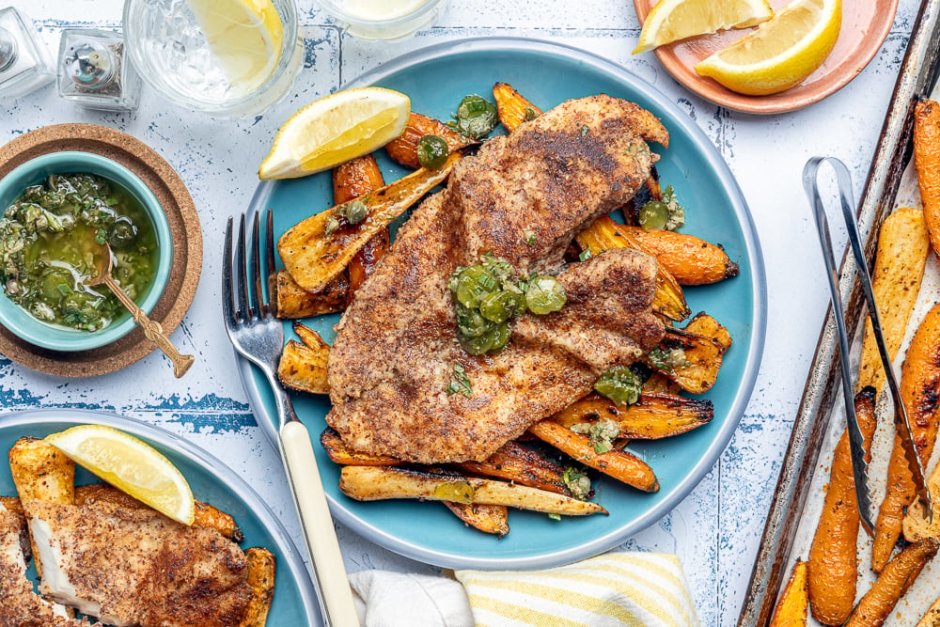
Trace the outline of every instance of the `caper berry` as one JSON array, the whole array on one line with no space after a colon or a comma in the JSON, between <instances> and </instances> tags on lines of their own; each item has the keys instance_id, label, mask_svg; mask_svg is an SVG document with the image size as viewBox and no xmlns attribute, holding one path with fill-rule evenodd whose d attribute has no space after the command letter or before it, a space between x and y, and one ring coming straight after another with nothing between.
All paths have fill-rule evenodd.
<instances>
[{"instance_id":1,"label":"caper berry","mask_svg":"<svg viewBox=\"0 0 940 627\"><path fill-rule=\"evenodd\" d=\"M369 209L363 201L357 199L347 203L343 207L342 215L343 215L348 223L352 225L356 225L365 220L369 213Z\"/></svg>"},{"instance_id":2,"label":"caper berry","mask_svg":"<svg viewBox=\"0 0 940 627\"><path fill-rule=\"evenodd\" d=\"M112 226L108 235L108 242L111 248L115 250L123 250L135 242L137 235L137 227L129 218L123 217L117 220Z\"/></svg>"},{"instance_id":3,"label":"caper berry","mask_svg":"<svg viewBox=\"0 0 940 627\"><path fill-rule=\"evenodd\" d=\"M526 301L529 311L538 315L543 315L560 310L566 302L567 298L563 287L553 276L538 276L529 282L526 291Z\"/></svg>"},{"instance_id":4,"label":"caper berry","mask_svg":"<svg viewBox=\"0 0 940 627\"><path fill-rule=\"evenodd\" d=\"M484 138L495 128L499 121L496 106L478 95L468 95L461 102L457 110L455 124L456 130L466 136L479 140Z\"/></svg>"},{"instance_id":5,"label":"caper berry","mask_svg":"<svg viewBox=\"0 0 940 627\"><path fill-rule=\"evenodd\" d=\"M654 200L647 203L639 210L638 220L641 226L646 230L664 229L669 219L669 209L666 203Z\"/></svg>"},{"instance_id":6,"label":"caper berry","mask_svg":"<svg viewBox=\"0 0 940 627\"><path fill-rule=\"evenodd\" d=\"M482 299L479 306L479 310L482 316L488 320L497 323L502 323L513 317L523 310L525 306L524 296L520 294L516 294L507 290L503 290L488 295Z\"/></svg>"},{"instance_id":7,"label":"caper berry","mask_svg":"<svg viewBox=\"0 0 940 627\"><path fill-rule=\"evenodd\" d=\"M421 166L430 169L437 169L443 166L446 162L450 152L446 141L440 137L433 135L425 135L419 141L416 148L418 159Z\"/></svg>"},{"instance_id":8,"label":"caper berry","mask_svg":"<svg viewBox=\"0 0 940 627\"><path fill-rule=\"evenodd\" d=\"M483 266L472 266L464 270L458 277L455 296L462 305L471 309L477 308L484 297L496 291L499 287L496 277Z\"/></svg>"}]
</instances>

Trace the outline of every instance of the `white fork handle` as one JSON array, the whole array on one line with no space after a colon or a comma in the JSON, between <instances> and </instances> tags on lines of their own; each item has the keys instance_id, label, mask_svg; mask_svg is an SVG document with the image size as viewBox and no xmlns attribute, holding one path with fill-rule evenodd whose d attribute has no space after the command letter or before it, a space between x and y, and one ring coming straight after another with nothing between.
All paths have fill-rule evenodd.
<instances>
[{"instance_id":1,"label":"white fork handle","mask_svg":"<svg viewBox=\"0 0 940 627\"><path fill-rule=\"evenodd\" d=\"M360 627L342 557L308 431L300 421L289 421L280 429L280 439L286 471L294 498L308 550L311 556L314 575L325 607L325 623L333 627Z\"/></svg>"}]
</instances>

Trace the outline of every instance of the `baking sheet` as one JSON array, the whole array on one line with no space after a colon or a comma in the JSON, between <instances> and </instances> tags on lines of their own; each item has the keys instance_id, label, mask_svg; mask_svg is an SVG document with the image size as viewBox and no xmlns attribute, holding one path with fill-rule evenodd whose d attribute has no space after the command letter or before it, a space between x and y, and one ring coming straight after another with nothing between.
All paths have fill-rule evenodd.
<instances>
[{"instance_id":1,"label":"baking sheet","mask_svg":"<svg viewBox=\"0 0 940 627\"><path fill-rule=\"evenodd\" d=\"M826 487L830 479L830 467L834 449L845 428L846 420L844 405L840 395L832 414L820 457L811 482L809 496L805 504L785 571L786 579L790 577L796 558L806 561L823 505ZM872 445L872 461L869 466L869 486L874 506L871 519L876 520L878 508L885 495L887 478L887 467L894 441L893 407L886 386L879 396L876 408L878 423ZM935 559L928 565L885 623L886 627L911 627L917 623L930 606L940 595L940 559ZM900 377L900 369L914 333L927 313L940 299L940 264L932 250L928 254L924 278L908 327L906 335L894 363L896 376ZM858 547L859 573L856 602L866 593L876 578L871 569L872 539L860 528ZM903 173L894 207L922 207L912 160ZM856 382L863 328L852 343L852 372ZM936 447L927 468L928 477L940 459L940 447ZM934 89L931 99L940 99L940 89ZM810 616L808 625L822 625Z\"/></svg>"}]
</instances>

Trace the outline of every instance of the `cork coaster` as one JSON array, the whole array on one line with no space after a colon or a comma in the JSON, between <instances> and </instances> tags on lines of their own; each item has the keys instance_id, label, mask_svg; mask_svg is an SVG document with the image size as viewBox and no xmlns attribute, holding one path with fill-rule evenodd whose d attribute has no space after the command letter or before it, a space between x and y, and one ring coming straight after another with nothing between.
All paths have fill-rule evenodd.
<instances>
[{"instance_id":1,"label":"cork coaster","mask_svg":"<svg viewBox=\"0 0 940 627\"><path fill-rule=\"evenodd\" d=\"M173 265L164 293L148 317L160 323L168 334L177 328L194 298L202 267L202 236L198 215L192 199L181 178L159 154L136 138L117 130L99 125L70 123L44 127L25 134L0 147L0 178L28 160L49 153L63 151L78 151L98 154L121 164L137 175L152 191L166 212L174 245ZM38 347L24 341L0 325L0 354L35 371L63 377L85 377L111 373L138 361L156 349L146 338L139 327L111 344L87 351L59 352Z\"/></svg>"}]
</instances>

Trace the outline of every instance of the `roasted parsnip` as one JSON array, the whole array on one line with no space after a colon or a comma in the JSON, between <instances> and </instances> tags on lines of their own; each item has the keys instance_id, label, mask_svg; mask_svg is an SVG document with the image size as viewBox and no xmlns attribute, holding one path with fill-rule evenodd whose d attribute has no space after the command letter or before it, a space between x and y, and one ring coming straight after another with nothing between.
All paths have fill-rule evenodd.
<instances>
[{"instance_id":1,"label":"roasted parsnip","mask_svg":"<svg viewBox=\"0 0 940 627\"><path fill-rule=\"evenodd\" d=\"M808 590L807 583L807 563L797 559L790 579L779 599L769 627L805 627L807 623Z\"/></svg>"},{"instance_id":2,"label":"roasted parsnip","mask_svg":"<svg viewBox=\"0 0 940 627\"><path fill-rule=\"evenodd\" d=\"M392 466L401 464L401 461L386 455L376 455L351 451L346 446L337 432L328 426L321 434L320 441L330 459L335 463L342 465Z\"/></svg>"},{"instance_id":3,"label":"roasted parsnip","mask_svg":"<svg viewBox=\"0 0 940 627\"><path fill-rule=\"evenodd\" d=\"M276 558L271 552L263 548L250 548L245 550L248 565L247 580L252 592L246 613L237 627L264 627L266 623L271 604L273 599L276 573Z\"/></svg>"},{"instance_id":4,"label":"roasted parsnip","mask_svg":"<svg viewBox=\"0 0 940 627\"><path fill-rule=\"evenodd\" d=\"M315 316L342 311L346 307L349 291L349 278L347 272L341 272L318 292L313 293L303 289L294 281L286 270L280 270L277 274L275 285L276 314L279 319L295 319Z\"/></svg>"},{"instance_id":5,"label":"roasted parsnip","mask_svg":"<svg viewBox=\"0 0 940 627\"><path fill-rule=\"evenodd\" d=\"M486 533L494 534L501 538L509 533L508 514L507 507L500 505L468 504L449 501L443 501L444 505L460 519L470 526Z\"/></svg>"},{"instance_id":6,"label":"roasted parsnip","mask_svg":"<svg viewBox=\"0 0 940 627\"><path fill-rule=\"evenodd\" d=\"M343 466L340 477L340 490L351 498L362 501L407 498L412 498L505 506L554 514L578 516L600 513L608 514L606 510L595 503L587 502L525 486L493 480L454 475L446 476L417 470L391 467Z\"/></svg>"},{"instance_id":7,"label":"roasted parsnip","mask_svg":"<svg viewBox=\"0 0 940 627\"><path fill-rule=\"evenodd\" d=\"M295 282L304 290L318 292L342 273L364 245L436 186L445 180L455 164L461 157L460 153L451 153L445 165L436 170L420 169L353 202L363 202L368 212L365 218L357 224L350 224L344 216L349 203L316 214L291 227L278 240L278 249L286 269Z\"/></svg>"},{"instance_id":8,"label":"roasted parsnip","mask_svg":"<svg viewBox=\"0 0 940 627\"><path fill-rule=\"evenodd\" d=\"M315 350L306 345L294 340L289 340L283 349L278 366L278 377L284 386L292 390L301 391L317 394L329 394L329 389L327 378L327 362L329 354L328 348L324 350Z\"/></svg>"},{"instance_id":9,"label":"roasted parsnip","mask_svg":"<svg viewBox=\"0 0 940 627\"><path fill-rule=\"evenodd\" d=\"M714 416L713 402L685 398L677 396L644 392L636 404L621 406L598 394L592 393L552 416L551 420L568 428L580 424L595 424L602 420L610 420L616 423L620 429L619 437L631 439L658 439L675 436L687 432L710 422Z\"/></svg>"},{"instance_id":10,"label":"roasted parsnip","mask_svg":"<svg viewBox=\"0 0 940 627\"><path fill-rule=\"evenodd\" d=\"M540 439L560 450L576 460L626 484L646 492L658 492L660 485L651 467L635 456L625 451L610 450L603 453L596 452L594 442L587 436L576 433L568 428L549 420L543 420L529 427L528 431Z\"/></svg>"}]
</instances>

